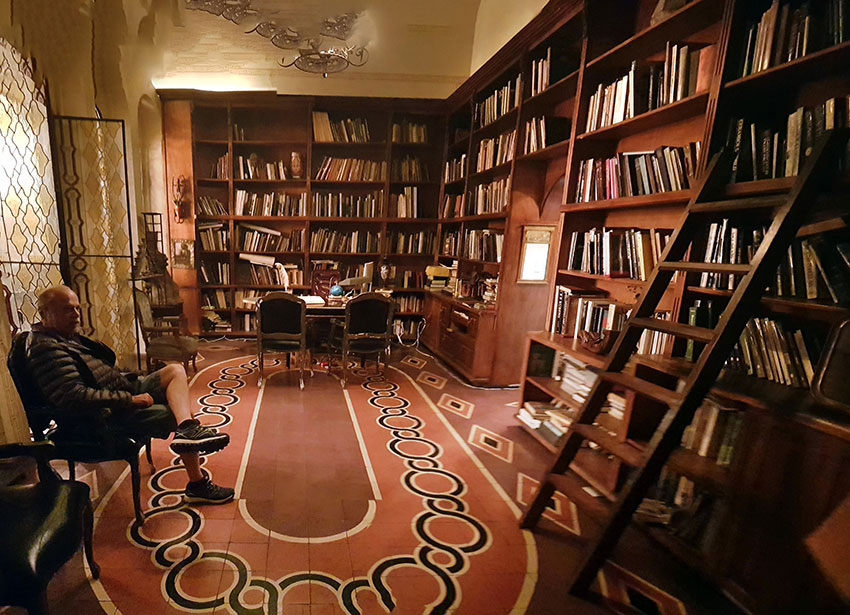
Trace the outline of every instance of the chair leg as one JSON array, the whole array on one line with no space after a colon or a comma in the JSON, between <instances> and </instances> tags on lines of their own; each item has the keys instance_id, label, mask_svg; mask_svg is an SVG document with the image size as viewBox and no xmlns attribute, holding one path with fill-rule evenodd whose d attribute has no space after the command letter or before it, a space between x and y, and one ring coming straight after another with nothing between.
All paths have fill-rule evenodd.
<instances>
[{"instance_id":1,"label":"chair leg","mask_svg":"<svg viewBox=\"0 0 850 615\"><path fill-rule=\"evenodd\" d=\"M132 456L127 459L130 466L131 474L131 482L133 499L135 516L137 524L141 527L144 523L144 517L141 510L140 495L140 486L141 480L138 460L138 456Z\"/></svg>"},{"instance_id":2,"label":"chair leg","mask_svg":"<svg viewBox=\"0 0 850 615\"><path fill-rule=\"evenodd\" d=\"M100 567L95 561L93 555L93 513L91 503L87 502L84 510L83 521L83 542L85 557L91 571L92 578L96 580L100 574Z\"/></svg>"},{"instance_id":3,"label":"chair leg","mask_svg":"<svg viewBox=\"0 0 850 615\"><path fill-rule=\"evenodd\" d=\"M343 366L343 375L341 383L343 388L346 386L347 375L347 371L348 353L347 349L343 349L343 354L342 360Z\"/></svg>"},{"instance_id":4,"label":"chair leg","mask_svg":"<svg viewBox=\"0 0 850 615\"><path fill-rule=\"evenodd\" d=\"M145 444L145 450L146 458L150 468L152 475L156 471L152 457L152 444L151 439L148 439Z\"/></svg>"},{"instance_id":5,"label":"chair leg","mask_svg":"<svg viewBox=\"0 0 850 615\"><path fill-rule=\"evenodd\" d=\"M264 378L264 355L261 349L258 353L258 359L259 379L259 383L261 386Z\"/></svg>"},{"instance_id":6,"label":"chair leg","mask_svg":"<svg viewBox=\"0 0 850 615\"><path fill-rule=\"evenodd\" d=\"M299 352L299 386L302 391L305 387L304 382L304 361L305 363L306 352Z\"/></svg>"},{"instance_id":7,"label":"chair leg","mask_svg":"<svg viewBox=\"0 0 850 615\"><path fill-rule=\"evenodd\" d=\"M76 473L75 462L71 460L68 460L67 463L68 463L69 473L69 479L73 481L74 480L76 480Z\"/></svg>"},{"instance_id":8,"label":"chair leg","mask_svg":"<svg viewBox=\"0 0 850 615\"><path fill-rule=\"evenodd\" d=\"M314 376L312 354L312 352L310 348L306 348L305 350L307 361L307 363L311 378Z\"/></svg>"}]
</instances>

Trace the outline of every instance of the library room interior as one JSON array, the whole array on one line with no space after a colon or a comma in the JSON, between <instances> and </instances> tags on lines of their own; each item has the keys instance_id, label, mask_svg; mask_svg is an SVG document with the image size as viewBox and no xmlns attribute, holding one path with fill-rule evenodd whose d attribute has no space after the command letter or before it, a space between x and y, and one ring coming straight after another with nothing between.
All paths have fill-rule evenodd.
<instances>
[{"instance_id":1,"label":"library room interior","mask_svg":"<svg viewBox=\"0 0 850 615\"><path fill-rule=\"evenodd\" d=\"M0 615L716 615L840 615L850 611L850 315L850 0L0 0L0 280L4 304L0 310L0 573Z\"/></svg>"}]
</instances>

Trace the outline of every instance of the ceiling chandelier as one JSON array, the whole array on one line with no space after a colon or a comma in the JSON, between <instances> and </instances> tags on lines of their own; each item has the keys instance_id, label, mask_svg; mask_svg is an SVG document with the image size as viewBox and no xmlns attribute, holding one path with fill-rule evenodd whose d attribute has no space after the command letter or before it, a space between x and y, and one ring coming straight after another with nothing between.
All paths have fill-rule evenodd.
<instances>
[{"instance_id":1,"label":"ceiling chandelier","mask_svg":"<svg viewBox=\"0 0 850 615\"><path fill-rule=\"evenodd\" d=\"M282 25L264 15L251 4L252 0L186 0L186 9L201 10L225 18L238 25L251 21L257 23L246 34L256 33L267 39L278 48L296 52L289 62L285 54L279 63L283 68L294 67L309 73L326 75L343 71L350 66L361 67L369 60L369 52L364 44L350 42L358 20L363 12L350 12L327 18L320 23L317 31L309 34L291 26Z\"/></svg>"}]
</instances>

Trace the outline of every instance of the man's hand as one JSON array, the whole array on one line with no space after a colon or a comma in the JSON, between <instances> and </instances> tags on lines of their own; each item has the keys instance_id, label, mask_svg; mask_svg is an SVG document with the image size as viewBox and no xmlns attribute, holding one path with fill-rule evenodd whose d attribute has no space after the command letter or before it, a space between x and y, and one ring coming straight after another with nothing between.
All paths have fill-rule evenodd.
<instances>
[{"instance_id":1,"label":"man's hand","mask_svg":"<svg viewBox=\"0 0 850 615\"><path fill-rule=\"evenodd\" d=\"M146 408L153 405L154 401L151 395L147 393L143 393L141 394L133 395L131 399L131 406L134 408Z\"/></svg>"}]
</instances>

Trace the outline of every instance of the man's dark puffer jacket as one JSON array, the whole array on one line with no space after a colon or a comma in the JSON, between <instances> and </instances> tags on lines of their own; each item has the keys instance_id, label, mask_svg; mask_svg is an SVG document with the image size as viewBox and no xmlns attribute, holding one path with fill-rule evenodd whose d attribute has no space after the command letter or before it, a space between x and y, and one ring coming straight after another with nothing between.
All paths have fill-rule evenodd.
<instances>
[{"instance_id":1,"label":"man's dark puffer jacket","mask_svg":"<svg viewBox=\"0 0 850 615\"><path fill-rule=\"evenodd\" d=\"M65 338L36 324L27 339L29 372L43 395L52 405L70 410L97 408L124 409L131 407L132 385L124 375L114 367L116 357L113 351L103 343L78 335L71 339Z\"/></svg>"}]
</instances>

